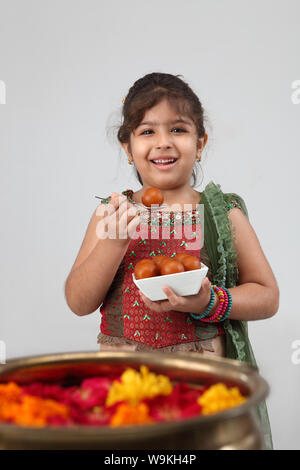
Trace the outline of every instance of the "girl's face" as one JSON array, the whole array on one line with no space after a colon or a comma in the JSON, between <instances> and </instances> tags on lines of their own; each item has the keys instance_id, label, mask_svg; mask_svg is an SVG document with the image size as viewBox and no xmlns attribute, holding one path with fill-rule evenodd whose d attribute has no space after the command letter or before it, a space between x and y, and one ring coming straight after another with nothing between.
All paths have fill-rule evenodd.
<instances>
[{"instance_id":1,"label":"girl's face","mask_svg":"<svg viewBox=\"0 0 300 470\"><path fill-rule=\"evenodd\" d=\"M201 139L198 138L195 125L191 119L187 117L178 116L166 99L165 99L146 112L139 126L131 133L130 140L130 144L122 144L129 160L132 160L143 181L144 188L156 186L162 189L173 189L186 185L190 185L190 180L197 153L203 149L207 139L207 134ZM176 162L168 166L160 166L152 162L155 159L159 159L163 156L167 156L170 158L176 158Z\"/></svg>"}]
</instances>

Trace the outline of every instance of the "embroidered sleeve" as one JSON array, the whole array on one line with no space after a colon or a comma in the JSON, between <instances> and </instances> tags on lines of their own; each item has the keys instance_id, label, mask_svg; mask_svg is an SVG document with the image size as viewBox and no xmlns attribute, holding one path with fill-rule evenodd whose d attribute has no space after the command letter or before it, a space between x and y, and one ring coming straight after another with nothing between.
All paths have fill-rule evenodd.
<instances>
[{"instance_id":1,"label":"embroidered sleeve","mask_svg":"<svg viewBox=\"0 0 300 470\"><path fill-rule=\"evenodd\" d=\"M242 207L241 206L236 200L232 199L228 201L224 201L225 206L227 211L229 211L231 209L236 207L242 210Z\"/></svg>"}]
</instances>

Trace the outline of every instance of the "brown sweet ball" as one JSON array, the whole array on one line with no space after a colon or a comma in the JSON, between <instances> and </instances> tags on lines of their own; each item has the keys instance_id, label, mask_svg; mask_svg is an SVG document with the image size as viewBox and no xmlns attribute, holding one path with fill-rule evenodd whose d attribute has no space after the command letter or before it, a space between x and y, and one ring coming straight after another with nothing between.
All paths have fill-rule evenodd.
<instances>
[{"instance_id":1,"label":"brown sweet ball","mask_svg":"<svg viewBox=\"0 0 300 470\"><path fill-rule=\"evenodd\" d=\"M184 265L179 261L172 258L165 260L162 263L160 270L161 275L165 275L183 272L185 271Z\"/></svg>"},{"instance_id":2,"label":"brown sweet ball","mask_svg":"<svg viewBox=\"0 0 300 470\"><path fill-rule=\"evenodd\" d=\"M188 254L184 252L179 252L181 253L177 253L174 257L173 259L175 259L181 261L182 261L183 258L190 255L188 255Z\"/></svg>"},{"instance_id":3,"label":"brown sweet ball","mask_svg":"<svg viewBox=\"0 0 300 470\"><path fill-rule=\"evenodd\" d=\"M167 258L165 255L158 255L154 257L153 260L158 267L160 270L160 268L162 264Z\"/></svg>"},{"instance_id":4,"label":"brown sweet ball","mask_svg":"<svg viewBox=\"0 0 300 470\"><path fill-rule=\"evenodd\" d=\"M144 193L142 197L142 203L147 207L151 207L152 204L160 205L163 204L164 198L163 199L163 194L161 190L153 187L154 188L148 188Z\"/></svg>"},{"instance_id":5,"label":"brown sweet ball","mask_svg":"<svg viewBox=\"0 0 300 470\"><path fill-rule=\"evenodd\" d=\"M159 270L156 264L150 259L143 259L136 264L134 268L134 274L136 279L142 279L150 277L158 276L159 274Z\"/></svg>"},{"instance_id":6,"label":"brown sweet ball","mask_svg":"<svg viewBox=\"0 0 300 470\"><path fill-rule=\"evenodd\" d=\"M187 255L181 259L181 263L183 264L185 271L187 271L199 269L201 268L201 264L200 260L196 257L192 255Z\"/></svg>"}]
</instances>

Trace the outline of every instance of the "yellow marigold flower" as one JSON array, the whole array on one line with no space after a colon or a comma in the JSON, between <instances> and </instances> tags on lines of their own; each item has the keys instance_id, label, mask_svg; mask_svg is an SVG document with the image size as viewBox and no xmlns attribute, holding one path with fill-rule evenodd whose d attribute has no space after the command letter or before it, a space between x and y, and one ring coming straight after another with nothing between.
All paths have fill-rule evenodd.
<instances>
[{"instance_id":1,"label":"yellow marigold flower","mask_svg":"<svg viewBox=\"0 0 300 470\"><path fill-rule=\"evenodd\" d=\"M121 381L114 381L109 391L106 401L106 405L109 406L119 401L126 401L134 406L145 398L153 398L158 395L169 395L172 391L172 386L168 377L163 375L157 375L149 371L148 367L142 365L139 372L133 369L129 368L124 371L121 377Z\"/></svg>"},{"instance_id":2,"label":"yellow marigold flower","mask_svg":"<svg viewBox=\"0 0 300 470\"><path fill-rule=\"evenodd\" d=\"M114 427L119 426L126 425L143 424L152 423L153 419L149 415L149 410L148 406L144 403L140 403L136 405L125 404L121 404L117 407L116 411L110 420L110 425Z\"/></svg>"},{"instance_id":3,"label":"yellow marigold flower","mask_svg":"<svg viewBox=\"0 0 300 470\"><path fill-rule=\"evenodd\" d=\"M218 383L213 385L207 390L198 398L198 402L202 409L202 414L205 415L216 413L239 405L245 402L246 398L242 396L238 388L239 387L228 388L224 383Z\"/></svg>"}]
</instances>

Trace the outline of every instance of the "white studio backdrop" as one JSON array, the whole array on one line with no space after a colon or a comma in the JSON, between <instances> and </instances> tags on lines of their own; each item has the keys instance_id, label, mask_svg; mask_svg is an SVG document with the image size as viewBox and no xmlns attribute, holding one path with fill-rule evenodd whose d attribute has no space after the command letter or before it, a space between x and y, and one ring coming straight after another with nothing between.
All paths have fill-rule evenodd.
<instances>
[{"instance_id":1,"label":"white studio backdrop","mask_svg":"<svg viewBox=\"0 0 300 470\"><path fill-rule=\"evenodd\" d=\"M243 197L247 205L251 222L280 286L280 310L272 319L249 323L250 336L261 373L270 384L271 393L267 401L276 449L299 449L300 333L299 303L297 298L299 221L298 217L300 120L299 1L249 0L205 1L201 0L129 1L63 0L0 0L0 110L1 244L0 349L9 358L54 352L99 350L96 340L100 322L99 312L79 318L70 311L64 299L64 283L77 254L91 216L98 203L95 195L104 196L130 188L136 190L140 187L116 139L115 126L120 125L122 100L135 80L150 72L164 72L182 75L198 95L206 111L209 140L204 154L202 190L210 180L220 184L223 192L235 192Z\"/></svg>"}]
</instances>

